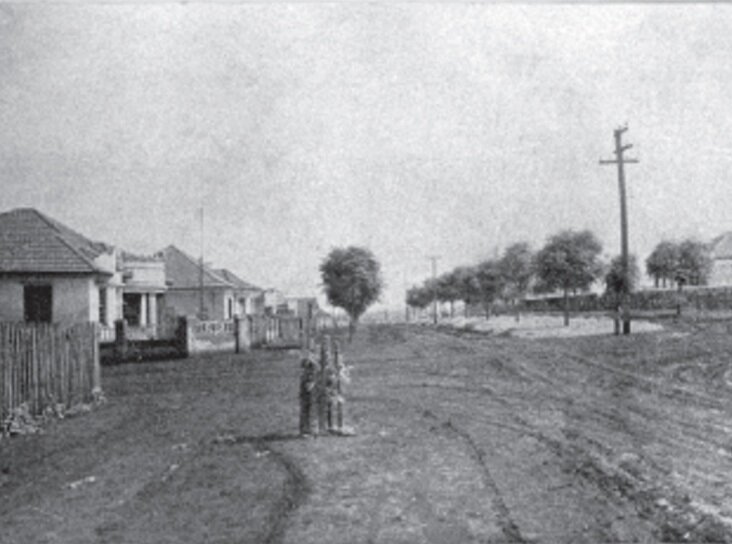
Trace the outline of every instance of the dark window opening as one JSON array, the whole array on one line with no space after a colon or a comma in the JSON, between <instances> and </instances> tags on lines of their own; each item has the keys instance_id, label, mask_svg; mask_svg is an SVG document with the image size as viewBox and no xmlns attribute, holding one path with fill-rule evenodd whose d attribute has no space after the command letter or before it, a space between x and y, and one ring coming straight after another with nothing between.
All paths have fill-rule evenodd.
<instances>
[{"instance_id":1,"label":"dark window opening","mask_svg":"<svg viewBox=\"0 0 732 544\"><path fill-rule=\"evenodd\" d=\"M52 320L52 285L26 285L24 288L24 318L26 322L37 322L50 323Z\"/></svg>"},{"instance_id":2,"label":"dark window opening","mask_svg":"<svg viewBox=\"0 0 732 544\"><path fill-rule=\"evenodd\" d=\"M141 295L138 293L125 293L123 296L123 317L130 326L139 326L141 322Z\"/></svg>"}]
</instances>

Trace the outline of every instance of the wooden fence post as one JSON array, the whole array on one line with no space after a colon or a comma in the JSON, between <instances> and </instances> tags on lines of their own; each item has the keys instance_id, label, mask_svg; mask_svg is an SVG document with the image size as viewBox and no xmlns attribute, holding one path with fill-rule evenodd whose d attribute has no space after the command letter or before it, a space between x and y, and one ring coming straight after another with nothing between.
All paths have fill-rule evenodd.
<instances>
[{"instance_id":1,"label":"wooden fence post","mask_svg":"<svg viewBox=\"0 0 732 544\"><path fill-rule=\"evenodd\" d=\"M178 318L176 333L176 340L177 348L181 356L186 357L190 355L189 332L187 316L182 316Z\"/></svg>"},{"instance_id":2,"label":"wooden fence post","mask_svg":"<svg viewBox=\"0 0 732 544\"><path fill-rule=\"evenodd\" d=\"M326 384L326 379L328 368L330 365L330 336L325 336L322 341L320 348L320 366L318 380L317 409L318 415L318 425L321 432L328 429L328 411L329 405L328 392Z\"/></svg>"},{"instance_id":3,"label":"wooden fence post","mask_svg":"<svg viewBox=\"0 0 732 544\"><path fill-rule=\"evenodd\" d=\"M125 319L115 320L115 335L114 350L116 361L122 361L126 360L128 353L127 323Z\"/></svg>"},{"instance_id":4,"label":"wooden fence post","mask_svg":"<svg viewBox=\"0 0 732 544\"><path fill-rule=\"evenodd\" d=\"M342 359L342 354L340 344L338 341L333 341L333 355L335 371L335 376L336 382L335 387L336 391L335 406L335 427L337 431L342 432L343 430L344 412L344 400L342 396L342 374L344 371L344 365Z\"/></svg>"},{"instance_id":5,"label":"wooden fence post","mask_svg":"<svg viewBox=\"0 0 732 544\"><path fill-rule=\"evenodd\" d=\"M235 348L234 351L238 354L241 350L241 346L240 319L238 315L235 315L233 319L234 325Z\"/></svg>"},{"instance_id":6,"label":"wooden fence post","mask_svg":"<svg viewBox=\"0 0 732 544\"><path fill-rule=\"evenodd\" d=\"M102 393L101 374L100 352L99 343L99 325L94 323L93 328L92 350L93 348L92 359L92 363L93 367L92 372L92 395L95 397Z\"/></svg>"}]
</instances>

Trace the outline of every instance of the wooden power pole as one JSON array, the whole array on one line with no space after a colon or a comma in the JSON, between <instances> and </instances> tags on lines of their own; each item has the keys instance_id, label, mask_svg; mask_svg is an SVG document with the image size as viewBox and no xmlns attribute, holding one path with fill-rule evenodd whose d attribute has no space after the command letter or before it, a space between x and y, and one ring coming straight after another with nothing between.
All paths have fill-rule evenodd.
<instances>
[{"instance_id":1,"label":"wooden power pole","mask_svg":"<svg viewBox=\"0 0 732 544\"><path fill-rule=\"evenodd\" d=\"M638 159L632 159L624 157L624 152L632 148L632 144L622 145L622 134L628 130L627 126L614 129L615 149L614 153L617 158L610 160L600 160L600 165L613 164L617 164L620 202L621 253L622 272L623 276L621 296L621 312L623 324L623 334L630 334L631 330L631 323L628 298L629 290L628 280L629 276L628 222L627 215L626 192L624 166L626 164L638 163Z\"/></svg>"},{"instance_id":2,"label":"wooden power pole","mask_svg":"<svg viewBox=\"0 0 732 544\"><path fill-rule=\"evenodd\" d=\"M206 319L205 313L204 290L204 207L201 205L200 214L200 228L201 234L200 247L199 274L199 319L203 320Z\"/></svg>"}]
</instances>

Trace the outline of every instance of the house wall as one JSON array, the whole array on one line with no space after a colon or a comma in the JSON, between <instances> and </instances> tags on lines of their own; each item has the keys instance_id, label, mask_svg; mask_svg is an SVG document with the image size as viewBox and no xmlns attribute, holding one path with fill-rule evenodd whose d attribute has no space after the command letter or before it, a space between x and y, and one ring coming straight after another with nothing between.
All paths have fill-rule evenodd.
<instances>
[{"instance_id":1,"label":"house wall","mask_svg":"<svg viewBox=\"0 0 732 544\"><path fill-rule=\"evenodd\" d=\"M715 259L713 262L712 269L708 281L708 285L713 286L719 286L732 285L732 259Z\"/></svg>"},{"instance_id":2,"label":"house wall","mask_svg":"<svg viewBox=\"0 0 732 544\"><path fill-rule=\"evenodd\" d=\"M98 289L93 279L89 278L69 278L67 279L57 279L51 282L53 289L53 303L52 318L54 322L69 323L89 322L98 322L99 295Z\"/></svg>"},{"instance_id":3,"label":"house wall","mask_svg":"<svg viewBox=\"0 0 732 544\"><path fill-rule=\"evenodd\" d=\"M239 316L256 315L264 314L263 303L263 297L261 291L246 290L238 291L239 311Z\"/></svg>"},{"instance_id":4,"label":"house wall","mask_svg":"<svg viewBox=\"0 0 732 544\"><path fill-rule=\"evenodd\" d=\"M274 289L269 289L264 291L263 296L264 308L274 314L281 305L286 304L286 299L284 295L280 292Z\"/></svg>"},{"instance_id":5,"label":"house wall","mask_svg":"<svg viewBox=\"0 0 732 544\"><path fill-rule=\"evenodd\" d=\"M12 280L0 279L0 321L22 321L24 317L23 286L21 282L16 280Z\"/></svg>"},{"instance_id":6,"label":"house wall","mask_svg":"<svg viewBox=\"0 0 732 544\"><path fill-rule=\"evenodd\" d=\"M106 324L111 327L117 319L121 319L122 315L121 296L121 287L117 287L113 285L106 285L102 284L97 286L100 289L105 288L106 298Z\"/></svg>"},{"instance_id":7,"label":"house wall","mask_svg":"<svg viewBox=\"0 0 732 544\"><path fill-rule=\"evenodd\" d=\"M127 261L123 263L123 267L125 274L125 289L127 292L162 291L166 290L164 261Z\"/></svg>"},{"instance_id":8,"label":"house wall","mask_svg":"<svg viewBox=\"0 0 732 544\"><path fill-rule=\"evenodd\" d=\"M99 289L93 277L61 277L33 276L32 278L0 279L0 321L22 321L24 317L24 288L25 283L48 284L52 285L52 321L59 323L70 323L97 322L99 315Z\"/></svg>"}]
</instances>

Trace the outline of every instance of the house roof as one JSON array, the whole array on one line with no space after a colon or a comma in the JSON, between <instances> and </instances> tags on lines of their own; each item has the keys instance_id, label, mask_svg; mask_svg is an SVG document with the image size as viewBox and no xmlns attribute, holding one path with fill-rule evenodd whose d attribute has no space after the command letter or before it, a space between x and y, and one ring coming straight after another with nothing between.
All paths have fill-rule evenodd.
<instances>
[{"instance_id":1,"label":"house roof","mask_svg":"<svg viewBox=\"0 0 732 544\"><path fill-rule=\"evenodd\" d=\"M111 273L93 262L102 253L111 253L114 249L107 244L93 241L53 219L32 208L19 208L0 214L0 272L9 273Z\"/></svg>"},{"instance_id":2,"label":"house roof","mask_svg":"<svg viewBox=\"0 0 732 544\"><path fill-rule=\"evenodd\" d=\"M170 289L187 289L200 288L200 265L198 261L173 245L170 245L158 253L164 258L166 282ZM204 265L203 270L203 284L204 288L235 288L235 285L225 279L209 267Z\"/></svg>"},{"instance_id":3,"label":"house roof","mask_svg":"<svg viewBox=\"0 0 732 544\"><path fill-rule=\"evenodd\" d=\"M216 269L215 272L224 279L235 286L240 289L249 290L255 290L259 291L263 290L258 287L243 280L230 271L226 269L222 268L223 269Z\"/></svg>"},{"instance_id":4,"label":"house roof","mask_svg":"<svg viewBox=\"0 0 732 544\"><path fill-rule=\"evenodd\" d=\"M732 232L728 232L717 237L711 242L711 252L714 259L732 259Z\"/></svg>"}]
</instances>

